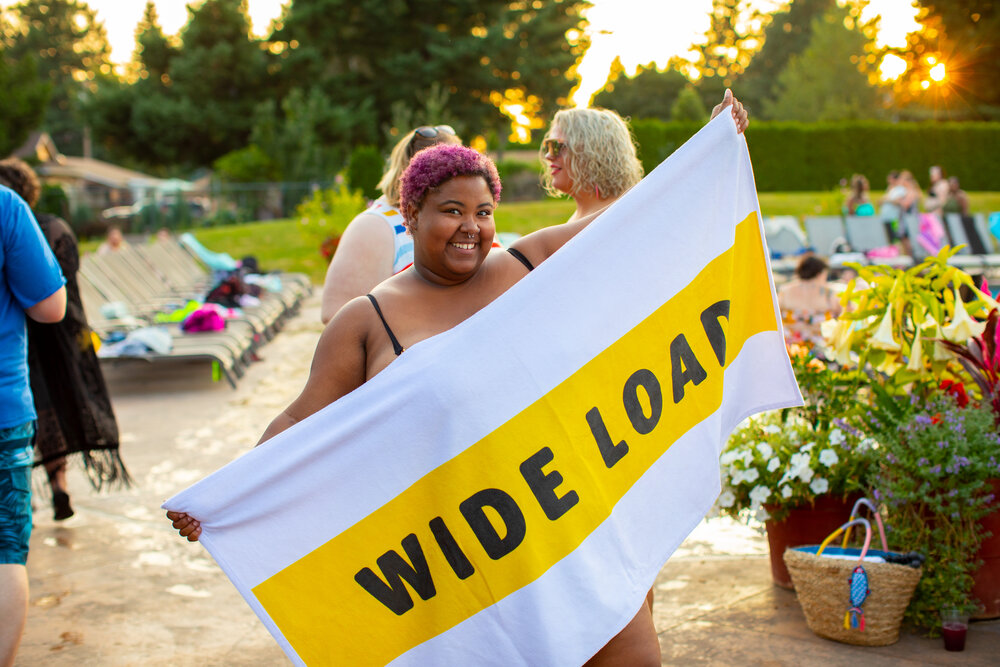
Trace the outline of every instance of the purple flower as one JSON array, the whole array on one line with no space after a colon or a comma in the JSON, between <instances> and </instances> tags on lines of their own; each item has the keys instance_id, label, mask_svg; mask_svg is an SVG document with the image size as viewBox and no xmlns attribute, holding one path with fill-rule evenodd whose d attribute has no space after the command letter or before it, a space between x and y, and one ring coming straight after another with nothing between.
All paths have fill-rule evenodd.
<instances>
[{"instance_id":1,"label":"purple flower","mask_svg":"<svg viewBox=\"0 0 1000 667\"><path fill-rule=\"evenodd\" d=\"M936 475L940 474L941 470L941 465L937 465L929 469L930 474Z\"/></svg>"},{"instance_id":2,"label":"purple flower","mask_svg":"<svg viewBox=\"0 0 1000 667\"><path fill-rule=\"evenodd\" d=\"M873 492L873 496L877 501L881 499L881 495L878 489L874 489Z\"/></svg>"},{"instance_id":3,"label":"purple flower","mask_svg":"<svg viewBox=\"0 0 1000 667\"><path fill-rule=\"evenodd\" d=\"M914 417L914 422L920 424L924 425L928 425L932 423L931 417L924 415L918 415Z\"/></svg>"},{"instance_id":4,"label":"purple flower","mask_svg":"<svg viewBox=\"0 0 1000 667\"><path fill-rule=\"evenodd\" d=\"M929 462L927 458L923 457L921 457L918 461L918 465L922 467L922 466L926 466Z\"/></svg>"}]
</instances>

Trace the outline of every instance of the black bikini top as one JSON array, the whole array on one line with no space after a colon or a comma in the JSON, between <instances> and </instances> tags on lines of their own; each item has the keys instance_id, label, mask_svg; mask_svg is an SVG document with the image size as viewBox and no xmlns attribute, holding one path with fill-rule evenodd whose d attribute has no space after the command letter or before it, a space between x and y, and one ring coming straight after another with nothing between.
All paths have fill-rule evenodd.
<instances>
[{"instance_id":1,"label":"black bikini top","mask_svg":"<svg viewBox=\"0 0 1000 667\"><path fill-rule=\"evenodd\" d=\"M382 323L385 330L393 346L393 350L396 356L401 355L404 350L388 324L375 297L370 293L366 295L371 302ZM530 261L520 252L510 247L507 251L527 268L529 272L534 268Z\"/></svg>"}]
</instances>

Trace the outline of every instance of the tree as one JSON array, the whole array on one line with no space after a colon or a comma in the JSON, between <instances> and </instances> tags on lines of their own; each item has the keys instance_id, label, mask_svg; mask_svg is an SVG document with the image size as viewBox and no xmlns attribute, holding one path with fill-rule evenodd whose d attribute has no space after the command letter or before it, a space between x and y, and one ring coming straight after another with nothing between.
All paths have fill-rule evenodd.
<instances>
[{"instance_id":1,"label":"tree","mask_svg":"<svg viewBox=\"0 0 1000 667\"><path fill-rule=\"evenodd\" d=\"M594 105L614 110L624 117L670 119L672 106L686 87L691 83L673 63L662 71L656 69L654 63L638 67L635 76L626 77L620 60L617 56L611 67L611 74L605 86L593 99Z\"/></svg>"},{"instance_id":2,"label":"tree","mask_svg":"<svg viewBox=\"0 0 1000 667\"><path fill-rule=\"evenodd\" d=\"M51 85L39 79L37 61L32 55L16 61L10 59L0 50L0 90L4 90L4 98L0 108L0 157L8 155L21 146L31 133L41 125L51 90Z\"/></svg>"},{"instance_id":3,"label":"tree","mask_svg":"<svg viewBox=\"0 0 1000 667\"><path fill-rule=\"evenodd\" d=\"M247 145L255 119L255 111L261 99L269 99L273 89L267 85L266 62L259 40L251 36L245 0L206 0L202 5L189 7L188 21L180 32L181 46L174 47L158 25L155 11L149 3L137 34L137 49L130 70L136 77L134 82L104 82L88 107L94 131L103 145L120 157L128 156L146 164L191 167L210 165L216 158Z\"/></svg>"},{"instance_id":4,"label":"tree","mask_svg":"<svg viewBox=\"0 0 1000 667\"><path fill-rule=\"evenodd\" d=\"M704 105L711 107L718 103L725 89L729 88L750 62L753 54L760 44L763 27L768 17L752 7L750 0L713 0L710 15L710 27L705 34L704 43L696 44L691 47L699 54L691 66L698 78L697 89Z\"/></svg>"},{"instance_id":5,"label":"tree","mask_svg":"<svg viewBox=\"0 0 1000 667\"><path fill-rule=\"evenodd\" d=\"M836 0L795 0L783 11L775 12L764 29L762 46L753 56L745 70L736 83L740 100L753 113L763 119L764 102L774 98L778 77L793 56L801 54L809 44L812 34L811 30L814 19L821 17L834 6Z\"/></svg>"},{"instance_id":6,"label":"tree","mask_svg":"<svg viewBox=\"0 0 1000 667\"><path fill-rule=\"evenodd\" d=\"M130 73L137 78L149 78L155 81L162 81L164 76L169 74L172 60L179 52L179 48L175 46L170 38L165 35L160 25L157 11L154 3L150 0L146 5L142 19L136 29L136 45L132 61L129 66Z\"/></svg>"},{"instance_id":7,"label":"tree","mask_svg":"<svg viewBox=\"0 0 1000 667\"><path fill-rule=\"evenodd\" d=\"M879 111L879 92L869 82L869 76L864 70L868 64L866 48L870 40L852 20L850 8L835 6L824 15L812 21L810 45L798 56L793 56L778 78L775 99L764 101L764 110L768 117L778 120L820 121L872 118L877 116Z\"/></svg>"},{"instance_id":8,"label":"tree","mask_svg":"<svg viewBox=\"0 0 1000 667\"><path fill-rule=\"evenodd\" d=\"M483 133L506 122L491 102L491 93L499 93L504 101L510 88L538 98L538 113L547 114L572 88L573 69L586 44L582 36L581 9L589 4L582 0L537 0L533 2L502 0L408 0L293 0L270 40L270 51L276 54L274 66L284 90L317 86L328 92L336 104L352 110L367 102L379 128L393 121L393 102L400 102L412 109L424 108L428 92L435 83L450 95L448 111L456 118L460 133ZM362 137L358 143L371 143L380 137Z\"/></svg>"},{"instance_id":9,"label":"tree","mask_svg":"<svg viewBox=\"0 0 1000 667\"><path fill-rule=\"evenodd\" d=\"M82 106L87 97L94 92L97 79L113 75L109 58L110 50L104 25L97 20L95 11L79 0L25 0L9 8L9 28L3 36L7 55L14 62L30 56L37 59L40 79L50 83L52 92L42 125L52 136L60 150L68 154L81 154L83 149L83 124Z\"/></svg>"},{"instance_id":10,"label":"tree","mask_svg":"<svg viewBox=\"0 0 1000 667\"><path fill-rule=\"evenodd\" d=\"M1000 14L991 0L919 0L920 10L918 17L923 29L908 36L908 45L895 53L907 61L908 69L896 84L896 100L903 105L912 104L939 111L946 117L981 119L1000 119L1000 42L996 39L1000 31ZM943 81L936 81L930 70L940 63L944 64L946 75Z\"/></svg>"},{"instance_id":11,"label":"tree","mask_svg":"<svg viewBox=\"0 0 1000 667\"><path fill-rule=\"evenodd\" d=\"M673 104L670 111L671 119L675 121L691 121L704 122L709 118L709 113L696 90L693 87L689 86L682 91Z\"/></svg>"}]
</instances>

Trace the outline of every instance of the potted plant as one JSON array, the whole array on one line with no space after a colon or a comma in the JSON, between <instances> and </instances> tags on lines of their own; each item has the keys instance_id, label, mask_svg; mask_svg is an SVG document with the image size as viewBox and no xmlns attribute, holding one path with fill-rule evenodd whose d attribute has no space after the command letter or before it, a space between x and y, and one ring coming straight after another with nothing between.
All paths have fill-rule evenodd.
<instances>
[{"instance_id":1,"label":"potted plant","mask_svg":"<svg viewBox=\"0 0 1000 667\"><path fill-rule=\"evenodd\" d=\"M805 403L800 407L765 413L746 421L731 435L721 456L723 489L716 504L718 512L765 528L768 536L773 581L779 585L791 589L791 580L783 560L784 548L819 542L846 520L854 500L866 489L870 469L875 458L871 441L849 423L857 411L856 393L862 374L832 369L802 345L792 345L790 355Z\"/></svg>"},{"instance_id":2,"label":"potted plant","mask_svg":"<svg viewBox=\"0 0 1000 667\"><path fill-rule=\"evenodd\" d=\"M936 612L942 605L968 602L983 532L978 523L990 510L991 494L990 479L997 477L1000 454L996 440L997 426L992 406L996 388L995 323L991 349L983 338L997 303L986 291L977 289L970 276L946 263L955 250L945 247L939 254L906 271L884 266L855 267L859 275L843 296L845 311L839 318L824 323L823 330L831 354L842 367L863 370L868 388L858 394L869 405L857 425L877 442L878 461L874 495L884 504L891 548L922 551L928 560L908 614L909 620L928 629L936 628ZM993 365L992 370L982 365L984 351ZM979 381L993 377L993 389ZM971 358L958 362L962 350Z\"/></svg>"}]
</instances>

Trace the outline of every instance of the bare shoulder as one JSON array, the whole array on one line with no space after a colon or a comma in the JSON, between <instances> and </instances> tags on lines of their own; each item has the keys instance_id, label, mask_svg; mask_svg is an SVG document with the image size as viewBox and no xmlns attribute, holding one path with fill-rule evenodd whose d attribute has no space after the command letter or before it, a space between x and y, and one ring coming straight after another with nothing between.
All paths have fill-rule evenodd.
<instances>
[{"instance_id":1,"label":"bare shoulder","mask_svg":"<svg viewBox=\"0 0 1000 667\"><path fill-rule=\"evenodd\" d=\"M392 235L392 230L381 217L366 210L356 215L348 224L343 234L344 239L353 236L384 236L388 238Z\"/></svg>"}]
</instances>

